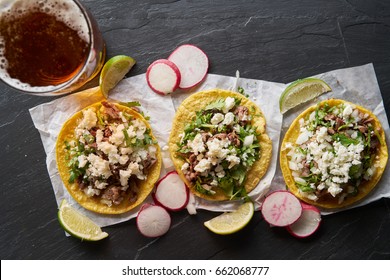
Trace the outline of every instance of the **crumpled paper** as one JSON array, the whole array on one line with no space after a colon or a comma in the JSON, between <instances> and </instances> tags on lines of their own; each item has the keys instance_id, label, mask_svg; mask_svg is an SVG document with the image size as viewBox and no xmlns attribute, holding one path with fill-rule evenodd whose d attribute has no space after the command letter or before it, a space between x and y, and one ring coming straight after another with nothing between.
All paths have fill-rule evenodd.
<instances>
[{"instance_id":1,"label":"crumpled paper","mask_svg":"<svg viewBox=\"0 0 390 280\"><path fill-rule=\"evenodd\" d=\"M311 101L300 105L292 109L286 113L284 115L281 137L282 140L293 120L304 110L322 100L332 98L343 99L362 106L373 112L379 119L385 132L387 145L389 146L390 133L389 124L383 103L382 97L376 77L373 65L372 63L364 65L350 68L336 70L314 76L323 80L332 88L332 92L326 93ZM380 181L371 193L361 201L348 207L340 209L332 210L321 209L321 214L329 214L365 205L384 197L390 197L390 184L389 163ZM281 170L278 167L273 180L271 190L284 189L285 185Z\"/></svg>"},{"instance_id":2,"label":"crumpled paper","mask_svg":"<svg viewBox=\"0 0 390 280\"><path fill-rule=\"evenodd\" d=\"M237 86L241 86L254 102L258 104L263 111L267 120L267 132L273 142L273 158L268 171L255 190L250 194L254 201L260 199L269 189L276 170L277 156L282 118L278 108L278 99L284 88L284 84L275 83L257 80L241 79L237 81L237 77L230 77L210 74L200 86L188 92L177 92L168 96L162 96L155 93L150 89L146 82L145 73L121 81L110 94L110 99L117 101L139 101L142 105L141 109L145 115L150 116L150 124L162 150L163 166L160 176L162 176L174 168L167 150L167 143L175 110L182 100L190 94L197 91L214 88L231 89ZM62 182L57 169L55 157L55 149L56 139L64 122L76 112L87 106L103 99L97 88L93 88L81 92L75 93L35 107L30 109L30 113L35 126L38 130L47 156L46 161L48 171L58 206L64 198L75 208L92 219L100 226L106 226L122 222L136 217L140 207L121 215L105 215L92 212L83 208L70 196ZM234 202L219 202L211 203L199 198L192 197L191 201L195 207L215 211L226 211L233 210L236 206ZM145 202L152 202L150 196Z\"/></svg>"},{"instance_id":3,"label":"crumpled paper","mask_svg":"<svg viewBox=\"0 0 390 280\"><path fill-rule=\"evenodd\" d=\"M256 203L256 209L258 209L265 195L270 191L278 189L285 189L285 184L279 166L278 158L280 142L291 123L299 113L308 107L323 99L332 98L341 98L362 105L375 113L381 122L386 134L386 139L390 138L390 130L380 91L372 63L362 66L332 71L314 76L324 80L332 87L333 91L325 94L310 102L300 105L288 112L282 117L279 111L279 97L287 85L271 82L209 74L204 82L198 87L186 92L176 92L169 96L160 96L151 91L146 82L145 74L140 75L123 80L118 85L110 94L110 99L121 101L140 101L144 113L151 117L150 121L153 131L162 149L163 161L161 176L174 168L167 150L167 142L175 110L185 98L193 92L215 88L237 90L237 86L242 87L251 100L255 102L264 113L267 123L266 131L273 141L273 150L272 161L267 172L254 191L249 194ZM30 109L30 113L35 126L38 130L47 156L46 163L58 205L65 198L73 206L96 222L99 226L106 226L122 222L133 218L137 215L139 208L123 214L114 216L98 214L84 209L75 202L66 190L58 174L55 158L55 146L56 138L64 122L77 111L91 104L103 100L96 87L85 91L66 96ZM389 167L388 165L382 179L372 193L361 202L346 209L361 206L384 197L390 197L390 184ZM219 212L234 210L237 202L210 202L193 196L191 201L195 208ZM333 213L341 210L322 211L323 214ZM149 197L145 202L153 201Z\"/></svg>"}]
</instances>

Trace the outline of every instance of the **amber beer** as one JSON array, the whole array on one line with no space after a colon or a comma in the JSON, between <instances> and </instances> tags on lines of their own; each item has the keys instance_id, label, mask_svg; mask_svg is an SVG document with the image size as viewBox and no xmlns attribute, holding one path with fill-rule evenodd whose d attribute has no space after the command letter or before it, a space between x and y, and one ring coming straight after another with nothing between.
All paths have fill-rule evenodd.
<instances>
[{"instance_id":1,"label":"amber beer","mask_svg":"<svg viewBox=\"0 0 390 280\"><path fill-rule=\"evenodd\" d=\"M75 90L83 85L97 74L104 62L105 50L103 40L96 23L78 1L64 0L44 0L40 1L32 0L0 0L0 77L3 81L17 89L34 94L45 95L67 93Z\"/></svg>"}]
</instances>

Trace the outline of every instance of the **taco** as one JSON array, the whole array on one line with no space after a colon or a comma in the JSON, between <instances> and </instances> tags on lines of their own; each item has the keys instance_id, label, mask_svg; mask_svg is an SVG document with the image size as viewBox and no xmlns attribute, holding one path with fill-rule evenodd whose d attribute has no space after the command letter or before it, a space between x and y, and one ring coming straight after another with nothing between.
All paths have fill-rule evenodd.
<instances>
[{"instance_id":1,"label":"taco","mask_svg":"<svg viewBox=\"0 0 390 280\"><path fill-rule=\"evenodd\" d=\"M156 140L152 134L151 129L144 117L129 107L103 101L92 105L80 111L71 117L63 126L59 134L56 145L56 152L57 166L62 180L67 190L78 203L85 208L94 212L106 214L118 214L126 212L141 204L153 189L155 183L159 178L162 161L159 147Z\"/></svg>"},{"instance_id":2,"label":"taco","mask_svg":"<svg viewBox=\"0 0 390 280\"><path fill-rule=\"evenodd\" d=\"M184 100L177 110L173 123L169 141L169 149L175 168L180 176L195 195L208 200L220 201L244 197L255 188L268 169L272 153L272 143L266 132L266 122L263 114L257 105L241 94L219 89L197 92Z\"/></svg>"},{"instance_id":3,"label":"taco","mask_svg":"<svg viewBox=\"0 0 390 280\"><path fill-rule=\"evenodd\" d=\"M296 118L288 130L281 145L280 158L281 169L286 183L290 191L305 202L325 208L341 208L352 204L362 199L372 191L380 179L385 169L388 158L388 152L383 128L375 115L365 108L343 100L329 99L307 109Z\"/></svg>"}]
</instances>

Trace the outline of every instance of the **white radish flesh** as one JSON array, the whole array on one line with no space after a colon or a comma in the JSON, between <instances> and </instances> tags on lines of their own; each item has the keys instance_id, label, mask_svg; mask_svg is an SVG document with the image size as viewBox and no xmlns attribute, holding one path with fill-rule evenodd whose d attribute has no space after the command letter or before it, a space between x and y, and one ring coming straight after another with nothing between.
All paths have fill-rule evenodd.
<instances>
[{"instance_id":1,"label":"white radish flesh","mask_svg":"<svg viewBox=\"0 0 390 280\"><path fill-rule=\"evenodd\" d=\"M163 95L169 94L177 89L180 83L181 79L181 74L177 66L172 62L168 60L164 59L159 59L154 62L149 66L147 70L146 75L147 82L150 88L157 93Z\"/></svg>"},{"instance_id":2,"label":"white radish flesh","mask_svg":"<svg viewBox=\"0 0 390 280\"><path fill-rule=\"evenodd\" d=\"M141 209L137 216L137 220L136 221L138 229L140 233L147 237L152 237L152 238L161 236L165 234L169 230L171 222L171 218L167 210L160 206L149 204L145 204Z\"/></svg>"},{"instance_id":3,"label":"white radish flesh","mask_svg":"<svg viewBox=\"0 0 390 280\"><path fill-rule=\"evenodd\" d=\"M172 171L167 174L161 179L157 182L155 191L154 196L156 203L164 207L169 210L173 211L177 211L181 210L186 207L189 199L189 193L188 189L185 184L176 171Z\"/></svg>"},{"instance_id":4,"label":"white radish flesh","mask_svg":"<svg viewBox=\"0 0 390 280\"><path fill-rule=\"evenodd\" d=\"M181 46L174 50L168 58L168 60L172 61L179 69L181 74L181 81L178 88L184 89L188 89L193 87L197 85L203 81L207 74L209 65L209 61L207 56L202 50L195 46L190 44L186 44Z\"/></svg>"},{"instance_id":5,"label":"white radish flesh","mask_svg":"<svg viewBox=\"0 0 390 280\"><path fill-rule=\"evenodd\" d=\"M302 213L302 207L300 201L291 193L287 191L275 191L267 196L263 203L261 211L264 218L268 223L274 226L284 227L292 224L298 220Z\"/></svg>"},{"instance_id":6,"label":"white radish flesh","mask_svg":"<svg viewBox=\"0 0 390 280\"><path fill-rule=\"evenodd\" d=\"M303 211L301 217L294 223L288 226L287 225L287 230L294 236L300 238L308 237L317 231L320 225L321 221L321 214L319 210L319 209L314 206L306 204L301 202Z\"/></svg>"}]
</instances>

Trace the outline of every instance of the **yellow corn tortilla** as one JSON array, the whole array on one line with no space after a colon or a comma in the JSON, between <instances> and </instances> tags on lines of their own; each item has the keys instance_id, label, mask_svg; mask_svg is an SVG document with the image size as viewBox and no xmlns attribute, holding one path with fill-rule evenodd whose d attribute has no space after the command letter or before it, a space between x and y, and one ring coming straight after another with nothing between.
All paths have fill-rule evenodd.
<instances>
[{"instance_id":1,"label":"yellow corn tortilla","mask_svg":"<svg viewBox=\"0 0 390 280\"><path fill-rule=\"evenodd\" d=\"M213 195L207 195L196 191L195 186L187 180L180 167L186 162L175 154L178 148L177 144L181 139L180 133L183 133L185 125L191 121L196 116L196 112L202 109L210 103L222 98L231 97L241 99L241 105L248 107L248 109L254 108L253 119L251 123L257 128L258 138L260 145L260 157L252 166L248 172L245 184L245 188L247 193L251 192L257 185L266 172L270 163L272 152L272 143L269 137L266 133L266 121L264 115L255 103L242 95L234 92L220 89L213 89L211 90L198 92L193 94L184 100L178 108L173 122L168 145L171 157L176 170L181 178L195 195L207 200L220 201L231 199L219 188L215 189L216 193Z\"/></svg>"},{"instance_id":2,"label":"yellow corn tortilla","mask_svg":"<svg viewBox=\"0 0 390 280\"><path fill-rule=\"evenodd\" d=\"M77 127L78 123L83 117L82 111L92 107L97 111L102 106L100 102L93 104L78 112L65 122L58 136L56 144L56 158L58 170L62 180L66 188L73 198L83 207L94 212L105 214L120 214L131 210L141 204L145 200L152 190L159 177L162 163L161 152L158 144L154 145L157 149L156 154L157 161L148 169L147 180L135 180L139 190L136 201L132 203L129 200L130 194L126 195L123 200L119 205L115 205L109 206L100 202L100 197L88 197L79 187L78 182L69 183L70 169L68 168L67 151L65 145L65 141L69 142L75 139L75 128ZM125 112L135 118L143 121L150 130L150 126L145 119L141 115L131 108L110 102L113 104L121 111ZM152 136L153 140L156 140L153 135Z\"/></svg>"},{"instance_id":3,"label":"yellow corn tortilla","mask_svg":"<svg viewBox=\"0 0 390 280\"><path fill-rule=\"evenodd\" d=\"M329 209L346 207L362 199L372 191L379 181L385 169L388 159L388 151L385 139L385 134L380 122L374 114L368 110L362 107L347 101L336 99L331 99L329 100L325 100L316 105L310 107L300 114L293 122L286 133L281 146L280 155L280 165L283 175L285 181L289 190L300 199L310 204ZM358 194L355 196L350 196L342 202L339 204L338 197L334 197L329 194L322 196L316 201L311 200L301 194L294 181L293 175L289 167L289 162L287 154L289 150L285 147L287 143L295 143L300 133L300 128L299 119L305 119L319 106L324 105L322 104L327 103L332 107L343 103L353 105L357 109L364 114L368 114L373 120L374 129L379 129L380 141L382 143L378 149L375 161L373 163L377 168L370 181L363 181L358 188Z\"/></svg>"}]
</instances>

